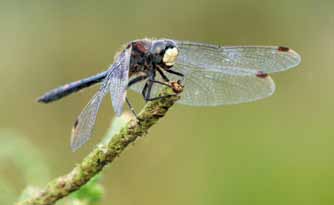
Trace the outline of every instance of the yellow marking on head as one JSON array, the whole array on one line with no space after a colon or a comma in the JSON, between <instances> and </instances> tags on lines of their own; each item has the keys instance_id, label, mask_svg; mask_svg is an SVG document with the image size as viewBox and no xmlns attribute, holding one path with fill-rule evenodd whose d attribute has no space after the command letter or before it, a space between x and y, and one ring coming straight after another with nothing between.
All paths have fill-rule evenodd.
<instances>
[{"instance_id":1,"label":"yellow marking on head","mask_svg":"<svg viewBox=\"0 0 334 205\"><path fill-rule=\"evenodd\" d=\"M165 52L164 56L163 57L163 64L164 62L167 66L171 66L175 64L177 56L178 56L178 50L175 46L174 48L168 48Z\"/></svg>"}]
</instances>

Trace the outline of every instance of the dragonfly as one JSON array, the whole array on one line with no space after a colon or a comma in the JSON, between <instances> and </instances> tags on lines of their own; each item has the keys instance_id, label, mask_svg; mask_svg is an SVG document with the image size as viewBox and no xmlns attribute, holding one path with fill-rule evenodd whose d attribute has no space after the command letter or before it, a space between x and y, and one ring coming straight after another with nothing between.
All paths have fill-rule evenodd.
<instances>
[{"instance_id":1,"label":"dragonfly","mask_svg":"<svg viewBox=\"0 0 334 205\"><path fill-rule=\"evenodd\" d=\"M120 116L123 110L123 106L126 102L135 115L136 114L127 96L127 90L130 89L141 94L146 102L169 96L157 96L163 86L171 86L170 82L181 81L185 86L178 103L193 106L217 106L255 101L272 95L275 90L275 84L269 74L286 70L297 66L301 61L300 55L292 49L282 46L222 46L203 43L165 39L141 39L128 42L115 57L114 62L106 71L97 74L56 88L38 98L38 102L47 103L52 102L100 82L100 88L85 107L75 121L71 137L71 149L75 151L88 141L92 134L99 108L104 97L110 92L113 109L116 115Z\"/></svg>"}]
</instances>

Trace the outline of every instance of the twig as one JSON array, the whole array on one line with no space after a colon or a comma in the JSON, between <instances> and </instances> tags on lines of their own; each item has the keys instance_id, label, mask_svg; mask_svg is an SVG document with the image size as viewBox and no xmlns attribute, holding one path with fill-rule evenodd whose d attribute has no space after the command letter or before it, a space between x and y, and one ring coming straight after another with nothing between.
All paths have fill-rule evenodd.
<instances>
[{"instance_id":1,"label":"twig","mask_svg":"<svg viewBox=\"0 0 334 205\"><path fill-rule=\"evenodd\" d=\"M158 121L158 119L164 116L168 110L180 97L174 94L182 91L182 86L174 81L172 84L173 89L169 88L164 89L160 92L159 96L171 95L171 96L154 101L148 102L138 116L140 120L139 122L135 119L130 120L120 132L114 136L110 142L105 145L96 147L88 156L86 156L80 164L76 165L72 171L66 175L57 178L49 182L46 187L33 196L17 203L17 205L50 205L62 198L77 190L103 169L106 165L112 162L128 145L139 137L143 136L147 133L148 129Z\"/></svg>"}]
</instances>

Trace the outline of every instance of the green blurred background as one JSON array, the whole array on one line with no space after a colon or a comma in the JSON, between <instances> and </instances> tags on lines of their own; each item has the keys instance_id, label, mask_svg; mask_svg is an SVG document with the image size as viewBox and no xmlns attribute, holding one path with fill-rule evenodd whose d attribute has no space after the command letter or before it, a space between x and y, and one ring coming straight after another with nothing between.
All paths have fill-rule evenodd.
<instances>
[{"instance_id":1,"label":"green blurred background","mask_svg":"<svg viewBox=\"0 0 334 205\"><path fill-rule=\"evenodd\" d=\"M105 133L114 114L109 99L105 101L99 114L94 138L84 148L73 154L69 147L69 135L74 120L97 88L92 88L53 104L44 105L34 102L38 96L49 89L105 70L112 61L115 53L124 42L145 37L158 37L205 42L224 45L286 45L298 51L302 57L302 63L298 68L272 76L277 84L277 92L270 98L252 103L231 106L194 108L180 105L174 106L167 116L151 129L148 136L139 140L109 167L104 170L103 183L106 193L103 204L149 204L247 205L251 204L292 205L334 204L334 133L333 129L334 101L333 91L334 81L333 57L334 49L334 1L298 0L272 0L140 1L0 1L0 128L1 150L8 150L0 155L0 174L2 189L0 198L14 199L27 184L44 185L49 177L53 178L67 172L90 151ZM143 99L138 94L130 92L130 97L138 110L143 104ZM50 173L47 178L40 168L32 169L42 160L47 165ZM18 160L30 165L30 169L22 169Z\"/></svg>"}]
</instances>

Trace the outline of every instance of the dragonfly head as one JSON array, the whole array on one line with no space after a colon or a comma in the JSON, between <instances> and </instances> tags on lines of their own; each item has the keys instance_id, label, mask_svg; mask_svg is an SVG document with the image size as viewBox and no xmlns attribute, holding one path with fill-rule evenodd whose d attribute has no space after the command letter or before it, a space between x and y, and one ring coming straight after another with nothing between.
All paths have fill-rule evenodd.
<instances>
[{"instance_id":1,"label":"dragonfly head","mask_svg":"<svg viewBox=\"0 0 334 205\"><path fill-rule=\"evenodd\" d=\"M152 42L151 52L153 55L153 62L161 66L162 68L167 69L171 68L175 63L178 55L178 50L175 42L174 41L165 39L166 40L156 40Z\"/></svg>"}]
</instances>

